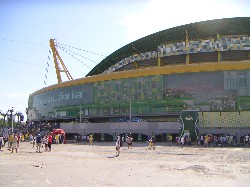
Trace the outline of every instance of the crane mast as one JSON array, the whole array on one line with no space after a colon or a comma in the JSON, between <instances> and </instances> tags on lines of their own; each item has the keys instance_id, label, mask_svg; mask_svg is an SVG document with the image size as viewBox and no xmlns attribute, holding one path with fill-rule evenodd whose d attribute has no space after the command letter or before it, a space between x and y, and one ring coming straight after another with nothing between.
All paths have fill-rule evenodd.
<instances>
[{"instance_id":1,"label":"crane mast","mask_svg":"<svg viewBox=\"0 0 250 187\"><path fill-rule=\"evenodd\" d=\"M69 80L73 80L73 78L65 65L56 48L56 46L54 40L55 39L50 39L50 46L52 50L54 61L57 77L58 83L62 83L61 72L64 72L66 75L68 79ZM60 69L59 64L60 63L63 69ZM58 61L59 59L59 63Z\"/></svg>"}]
</instances>

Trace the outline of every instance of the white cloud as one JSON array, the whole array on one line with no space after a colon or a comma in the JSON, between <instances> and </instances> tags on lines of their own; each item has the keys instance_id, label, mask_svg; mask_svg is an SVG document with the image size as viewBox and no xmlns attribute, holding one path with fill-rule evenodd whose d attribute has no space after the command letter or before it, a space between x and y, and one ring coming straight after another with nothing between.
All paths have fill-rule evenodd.
<instances>
[{"instance_id":1,"label":"white cloud","mask_svg":"<svg viewBox=\"0 0 250 187\"><path fill-rule=\"evenodd\" d=\"M118 20L118 23L125 27L128 33L127 40L130 42L145 36L162 30L181 25L202 21L222 18L235 17L249 16L249 11L246 7L250 4L246 0L242 0L241 3L233 1L225 0L218 1L214 0L205 1L199 0L191 0L193 1L181 0L170 1L162 0L152 0L147 3L146 8L142 9L135 13L126 16Z\"/></svg>"}]
</instances>

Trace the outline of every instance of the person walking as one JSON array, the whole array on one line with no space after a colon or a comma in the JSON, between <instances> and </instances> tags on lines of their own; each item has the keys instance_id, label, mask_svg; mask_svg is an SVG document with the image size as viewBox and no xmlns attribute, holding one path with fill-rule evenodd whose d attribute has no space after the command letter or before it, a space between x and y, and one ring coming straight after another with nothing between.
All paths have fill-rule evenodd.
<instances>
[{"instance_id":1,"label":"person walking","mask_svg":"<svg viewBox=\"0 0 250 187\"><path fill-rule=\"evenodd\" d=\"M52 137L51 132L48 137L48 143L49 153L51 151Z\"/></svg>"},{"instance_id":2,"label":"person walking","mask_svg":"<svg viewBox=\"0 0 250 187\"><path fill-rule=\"evenodd\" d=\"M120 138L118 135L116 138L116 157L118 157L120 153Z\"/></svg>"},{"instance_id":3,"label":"person walking","mask_svg":"<svg viewBox=\"0 0 250 187\"><path fill-rule=\"evenodd\" d=\"M93 138L91 134L89 137L89 146L92 145L93 147Z\"/></svg>"},{"instance_id":4,"label":"person walking","mask_svg":"<svg viewBox=\"0 0 250 187\"><path fill-rule=\"evenodd\" d=\"M40 153L41 151L40 152L41 147L42 139L40 134L38 134L38 136L36 138L37 151L35 151Z\"/></svg>"},{"instance_id":5,"label":"person walking","mask_svg":"<svg viewBox=\"0 0 250 187\"><path fill-rule=\"evenodd\" d=\"M151 146L153 149L154 151L156 146L156 141L154 136L152 136L151 139Z\"/></svg>"},{"instance_id":6,"label":"person walking","mask_svg":"<svg viewBox=\"0 0 250 187\"><path fill-rule=\"evenodd\" d=\"M32 135L32 143L33 147L32 148L36 147L35 146L37 136L36 138L35 134L33 137Z\"/></svg>"},{"instance_id":7,"label":"person walking","mask_svg":"<svg viewBox=\"0 0 250 187\"><path fill-rule=\"evenodd\" d=\"M43 151L47 152L48 150L48 136L46 134L43 140L44 145L45 143L45 150Z\"/></svg>"},{"instance_id":8,"label":"person walking","mask_svg":"<svg viewBox=\"0 0 250 187\"><path fill-rule=\"evenodd\" d=\"M149 135L148 137L148 149L150 150L152 146L152 139Z\"/></svg>"},{"instance_id":9,"label":"person walking","mask_svg":"<svg viewBox=\"0 0 250 187\"><path fill-rule=\"evenodd\" d=\"M0 137L0 151L1 151L3 143L4 139L3 141L3 134L1 134Z\"/></svg>"},{"instance_id":10,"label":"person walking","mask_svg":"<svg viewBox=\"0 0 250 187\"><path fill-rule=\"evenodd\" d=\"M8 135L7 137L4 133L3 138L3 146L4 148L7 141L8 143Z\"/></svg>"},{"instance_id":11,"label":"person walking","mask_svg":"<svg viewBox=\"0 0 250 187\"><path fill-rule=\"evenodd\" d=\"M245 135L244 139L245 147L248 147L249 145L249 138L250 138L248 134L246 135Z\"/></svg>"},{"instance_id":12,"label":"person walking","mask_svg":"<svg viewBox=\"0 0 250 187\"><path fill-rule=\"evenodd\" d=\"M14 137L12 133L8 136L8 143L9 151L12 147L13 139Z\"/></svg>"},{"instance_id":13,"label":"person walking","mask_svg":"<svg viewBox=\"0 0 250 187\"><path fill-rule=\"evenodd\" d=\"M132 149L131 145L132 146L133 139L131 135L130 134L127 138L127 140L128 150L131 146L131 150Z\"/></svg>"},{"instance_id":14,"label":"person walking","mask_svg":"<svg viewBox=\"0 0 250 187\"><path fill-rule=\"evenodd\" d=\"M183 135L181 138L181 145L182 149L185 143L185 137Z\"/></svg>"},{"instance_id":15,"label":"person walking","mask_svg":"<svg viewBox=\"0 0 250 187\"><path fill-rule=\"evenodd\" d=\"M14 135L12 141L11 148L12 149L11 152L12 154L14 149L15 149L17 154L17 143L18 139L16 135Z\"/></svg>"}]
</instances>

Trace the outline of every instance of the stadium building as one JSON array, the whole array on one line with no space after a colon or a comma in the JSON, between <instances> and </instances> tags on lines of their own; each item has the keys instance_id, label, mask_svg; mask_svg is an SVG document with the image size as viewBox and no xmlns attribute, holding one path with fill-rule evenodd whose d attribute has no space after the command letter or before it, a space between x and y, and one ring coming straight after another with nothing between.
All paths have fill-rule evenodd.
<instances>
[{"instance_id":1,"label":"stadium building","mask_svg":"<svg viewBox=\"0 0 250 187\"><path fill-rule=\"evenodd\" d=\"M29 122L60 122L62 127L66 132L83 134L94 133L106 133L110 134L129 133L148 135L154 134L160 135L164 142L164 134L178 134L181 126L182 132L193 131L186 128L184 124L193 119L192 125L195 129L195 133L213 133L217 134L230 133L236 134L238 138L250 132L250 17L243 18L228 18L188 24L164 30L139 39L120 48L104 59L97 65L83 78L59 83L39 90L31 94L29 98L27 111Z\"/></svg>"}]
</instances>

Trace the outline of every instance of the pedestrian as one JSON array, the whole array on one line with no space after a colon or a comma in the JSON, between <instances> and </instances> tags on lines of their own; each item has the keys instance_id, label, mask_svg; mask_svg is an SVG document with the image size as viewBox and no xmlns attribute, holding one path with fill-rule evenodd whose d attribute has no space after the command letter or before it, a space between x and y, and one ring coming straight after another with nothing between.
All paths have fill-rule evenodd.
<instances>
[{"instance_id":1,"label":"pedestrian","mask_svg":"<svg viewBox=\"0 0 250 187\"><path fill-rule=\"evenodd\" d=\"M19 149L20 139L20 134L17 134L17 146Z\"/></svg>"},{"instance_id":2,"label":"pedestrian","mask_svg":"<svg viewBox=\"0 0 250 187\"><path fill-rule=\"evenodd\" d=\"M7 141L8 143L8 138L4 133L3 138L3 146L4 148Z\"/></svg>"},{"instance_id":3,"label":"pedestrian","mask_svg":"<svg viewBox=\"0 0 250 187\"><path fill-rule=\"evenodd\" d=\"M121 137L117 136L116 141L116 157L118 157L120 153L120 138Z\"/></svg>"},{"instance_id":4,"label":"pedestrian","mask_svg":"<svg viewBox=\"0 0 250 187\"><path fill-rule=\"evenodd\" d=\"M210 139L208 135L205 135L204 138L204 142L203 146L206 147L208 147L208 144Z\"/></svg>"},{"instance_id":5,"label":"pedestrian","mask_svg":"<svg viewBox=\"0 0 250 187\"><path fill-rule=\"evenodd\" d=\"M185 143L189 146L191 146L191 137L189 136L186 137L186 142L188 143Z\"/></svg>"},{"instance_id":6,"label":"pedestrian","mask_svg":"<svg viewBox=\"0 0 250 187\"><path fill-rule=\"evenodd\" d=\"M12 133L10 133L10 135L8 137L8 143L9 151L12 147L13 139L14 137Z\"/></svg>"},{"instance_id":7,"label":"pedestrian","mask_svg":"<svg viewBox=\"0 0 250 187\"><path fill-rule=\"evenodd\" d=\"M25 142L25 137L24 132L21 136L21 142Z\"/></svg>"},{"instance_id":8,"label":"pedestrian","mask_svg":"<svg viewBox=\"0 0 250 187\"><path fill-rule=\"evenodd\" d=\"M59 144L59 134L55 135L55 143L58 144Z\"/></svg>"},{"instance_id":9,"label":"pedestrian","mask_svg":"<svg viewBox=\"0 0 250 187\"><path fill-rule=\"evenodd\" d=\"M150 136L148 136L148 149L150 150L152 146L152 140Z\"/></svg>"},{"instance_id":10,"label":"pedestrian","mask_svg":"<svg viewBox=\"0 0 250 187\"><path fill-rule=\"evenodd\" d=\"M0 138L0 151L1 151L3 143L4 139L3 141L3 135L1 133Z\"/></svg>"},{"instance_id":11,"label":"pedestrian","mask_svg":"<svg viewBox=\"0 0 250 187\"><path fill-rule=\"evenodd\" d=\"M51 151L52 137L51 132L48 137L48 143L49 153Z\"/></svg>"},{"instance_id":12,"label":"pedestrian","mask_svg":"<svg viewBox=\"0 0 250 187\"><path fill-rule=\"evenodd\" d=\"M248 147L249 145L249 135L247 135L249 134L245 135L244 139L245 147Z\"/></svg>"},{"instance_id":13,"label":"pedestrian","mask_svg":"<svg viewBox=\"0 0 250 187\"><path fill-rule=\"evenodd\" d=\"M65 136L64 138L65 134L62 134L61 137L61 144L64 144L65 142L64 140Z\"/></svg>"},{"instance_id":14,"label":"pedestrian","mask_svg":"<svg viewBox=\"0 0 250 187\"><path fill-rule=\"evenodd\" d=\"M122 148L122 141L123 143L121 133L119 137L120 137L120 148Z\"/></svg>"},{"instance_id":15,"label":"pedestrian","mask_svg":"<svg viewBox=\"0 0 250 187\"><path fill-rule=\"evenodd\" d=\"M199 145L203 146L204 144L204 136L202 134L200 137L200 142L201 144Z\"/></svg>"},{"instance_id":16,"label":"pedestrian","mask_svg":"<svg viewBox=\"0 0 250 187\"><path fill-rule=\"evenodd\" d=\"M32 139L33 149L35 147L36 137L35 135L31 137L34 139Z\"/></svg>"},{"instance_id":17,"label":"pedestrian","mask_svg":"<svg viewBox=\"0 0 250 187\"><path fill-rule=\"evenodd\" d=\"M47 152L48 150L48 136L46 134L43 140L44 145L45 143L45 150L43 151Z\"/></svg>"},{"instance_id":18,"label":"pedestrian","mask_svg":"<svg viewBox=\"0 0 250 187\"><path fill-rule=\"evenodd\" d=\"M181 142L180 141L180 137L178 135L175 140L176 141L176 145L179 146L180 146Z\"/></svg>"},{"instance_id":19,"label":"pedestrian","mask_svg":"<svg viewBox=\"0 0 250 187\"><path fill-rule=\"evenodd\" d=\"M132 144L132 141L130 136L127 137L127 140L128 150ZM131 149L132 149L132 148L131 147Z\"/></svg>"},{"instance_id":20,"label":"pedestrian","mask_svg":"<svg viewBox=\"0 0 250 187\"><path fill-rule=\"evenodd\" d=\"M185 137L183 135L181 138L181 147L183 147L185 143Z\"/></svg>"},{"instance_id":21,"label":"pedestrian","mask_svg":"<svg viewBox=\"0 0 250 187\"><path fill-rule=\"evenodd\" d=\"M40 134L38 134L38 136L36 138L37 151L35 151L40 153L41 151L40 152L41 147L42 139Z\"/></svg>"},{"instance_id":22,"label":"pedestrian","mask_svg":"<svg viewBox=\"0 0 250 187\"><path fill-rule=\"evenodd\" d=\"M154 136L151 137L151 143L152 141L151 146L155 151L156 144L156 141Z\"/></svg>"},{"instance_id":23,"label":"pedestrian","mask_svg":"<svg viewBox=\"0 0 250 187\"><path fill-rule=\"evenodd\" d=\"M17 154L17 143L18 139L16 135L14 135L12 140L11 147L12 150L11 151L12 154L14 149L15 149Z\"/></svg>"},{"instance_id":24,"label":"pedestrian","mask_svg":"<svg viewBox=\"0 0 250 187\"><path fill-rule=\"evenodd\" d=\"M93 138L91 134L89 137L89 146L92 145L93 147Z\"/></svg>"},{"instance_id":25,"label":"pedestrian","mask_svg":"<svg viewBox=\"0 0 250 187\"><path fill-rule=\"evenodd\" d=\"M128 150L131 146L131 150L133 145L132 142L133 144L133 139L131 133L130 134L127 138L127 140Z\"/></svg>"}]
</instances>

